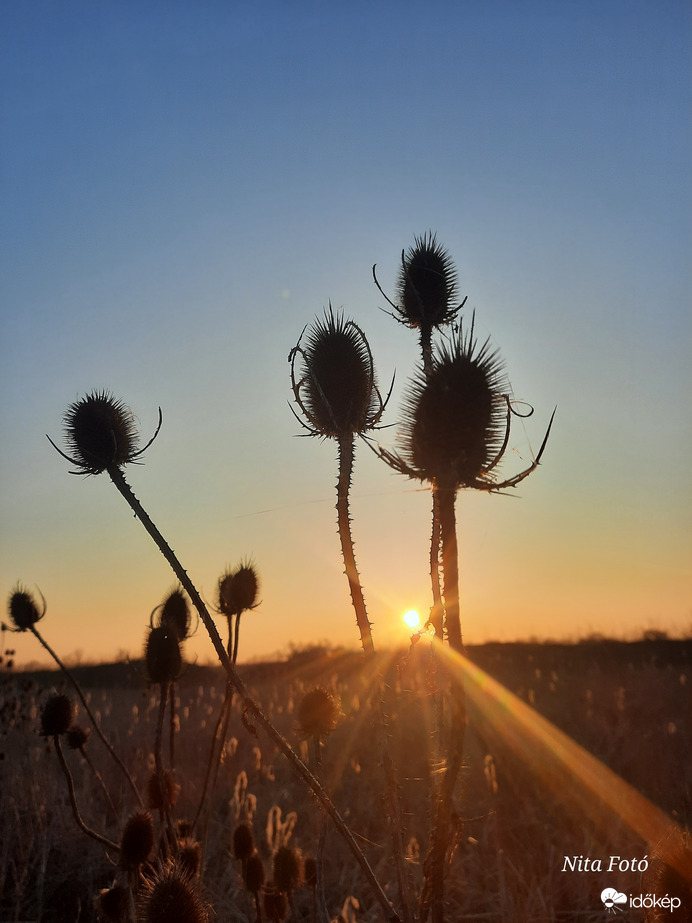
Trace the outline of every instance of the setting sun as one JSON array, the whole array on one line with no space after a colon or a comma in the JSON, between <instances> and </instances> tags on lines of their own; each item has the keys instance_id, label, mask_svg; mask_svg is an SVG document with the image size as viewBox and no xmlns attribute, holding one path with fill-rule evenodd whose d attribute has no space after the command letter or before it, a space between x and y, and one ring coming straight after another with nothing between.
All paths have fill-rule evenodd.
<instances>
[{"instance_id":1,"label":"setting sun","mask_svg":"<svg viewBox=\"0 0 692 923\"><path fill-rule=\"evenodd\" d=\"M419 627L420 623L420 618L419 613L415 610L410 610L405 612L403 616L403 620L408 627L414 629Z\"/></svg>"}]
</instances>

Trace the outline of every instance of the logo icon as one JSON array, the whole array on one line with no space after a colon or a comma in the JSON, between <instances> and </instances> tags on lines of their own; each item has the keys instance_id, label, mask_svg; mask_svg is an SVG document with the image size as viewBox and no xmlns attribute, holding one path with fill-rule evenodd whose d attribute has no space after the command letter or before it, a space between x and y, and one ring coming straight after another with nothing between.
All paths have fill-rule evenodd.
<instances>
[{"instance_id":1,"label":"logo icon","mask_svg":"<svg viewBox=\"0 0 692 923\"><path fill-rule=\"evenodd\" d=\"M622 912L622 908L617 905L622 905L627 903L627 896L613 888L606 888L601 893L601 899L604 905L607 909L608 913L615 913Z\"/></svg>"}]
</instances>

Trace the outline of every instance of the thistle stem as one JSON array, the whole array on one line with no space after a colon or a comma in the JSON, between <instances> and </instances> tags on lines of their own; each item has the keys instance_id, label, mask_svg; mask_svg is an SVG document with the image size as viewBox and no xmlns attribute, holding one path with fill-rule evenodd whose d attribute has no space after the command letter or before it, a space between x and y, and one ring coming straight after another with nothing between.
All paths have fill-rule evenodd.
<instances>
[{"instance_id":1,"label":"thistle stem","mask_svg":"<svg viewBox=\"0 0 692 923\"><path fill-rule=\"evenodd\" d=\"M81 817L77 804L73 780L65 759L60 740L58 735L54 735L53 739L55 748L59 761L67 782L71 805L74 817L76 822L82 831L95 840L108 848L119 852L119 846L91 829L85 824Z\"/></svg>"},{"instance_id":2,"label":"thistle stem","mask_svg":"<svg viewBox=\"0 0 692 923\"><path fill-rule=\"evenodd\" d=\"M251 699L244 684L230 660L217 629L199 593L174 553L144 509L127 482L121 470L114 464L107 469L114 484L156 544L193 603L209 635L219 660L247 710L254 716L270 738L286 757L298 776L313 792L331 818L362 870L389 923L400 923L400 919L394 910L367 860L335 806L318 781L263 712L258 704Z\"/></svg>"},{"instance_id":3,"label":"thistle stem","mask_svg":"<svg viewBox=\"0 0 692 923\"><path fill-rule=\"evenodd\" d=\"M136 797L140 807L144 808L144 803L134 781L127 768L103 733L98 722L93 714L77 681L71 672L64 664L38 631L34 625L30 625L30 629L44 648L51 656L73 685L97 734L110 753L116 763L125 775Z\"/></svg>"}]
</instances>

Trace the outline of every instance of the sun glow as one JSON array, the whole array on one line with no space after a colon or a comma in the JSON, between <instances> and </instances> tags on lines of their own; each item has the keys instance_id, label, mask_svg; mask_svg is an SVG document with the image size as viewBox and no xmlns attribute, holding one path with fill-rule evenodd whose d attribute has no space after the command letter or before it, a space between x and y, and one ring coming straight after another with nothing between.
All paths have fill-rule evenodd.
<instances>
[{"instance_id":1,"label":"sun glow","mask_svg":"<svg viewBox=\"0 0 692 923\"><path fill-rule=\"evenodd\" d=\"M405 612L403 616L403 620L408 627L412 629L418 628L420 624L420 618L419 613L415 610L410 610Z\"/></svg>"}]
</instances>

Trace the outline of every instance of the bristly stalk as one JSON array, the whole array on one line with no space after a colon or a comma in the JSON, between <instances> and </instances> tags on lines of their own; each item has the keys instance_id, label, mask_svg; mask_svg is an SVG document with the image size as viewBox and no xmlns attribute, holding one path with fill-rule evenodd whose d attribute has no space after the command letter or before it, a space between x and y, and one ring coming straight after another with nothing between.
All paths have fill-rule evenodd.
<instances>
[{"instance_id":1,"label":"bristly stalk","mask_svg":"<svg viewBox=\"0 0 692 923\"><path fill-rule=\"evenodd\" d=\"M256 720L287 759L298 776L313 792L329 815L363 872L389 923L399 923L399 919L366 858L340 814L318 781L251 697L231 661L213 621L199 593L174 553L142 506L124 477L120 467L140 456L144 450L136 450L136 440L133 428L129 423L131 416L122 403L113 400L111 396L97 393L86 398L69 408L66 418L68 441L77 458L66 455L52 443L58 452L79 468L77 473L94 474L106 471L116 487L152 538L190 598L208 633L220 662L241 699L248 714ZM103 412L101 404L103 400L111 401L109 412ZM79 427L74 423L79 418ZM112 413L114 407L119 413Z\"/></svg>"}]
</instances>

